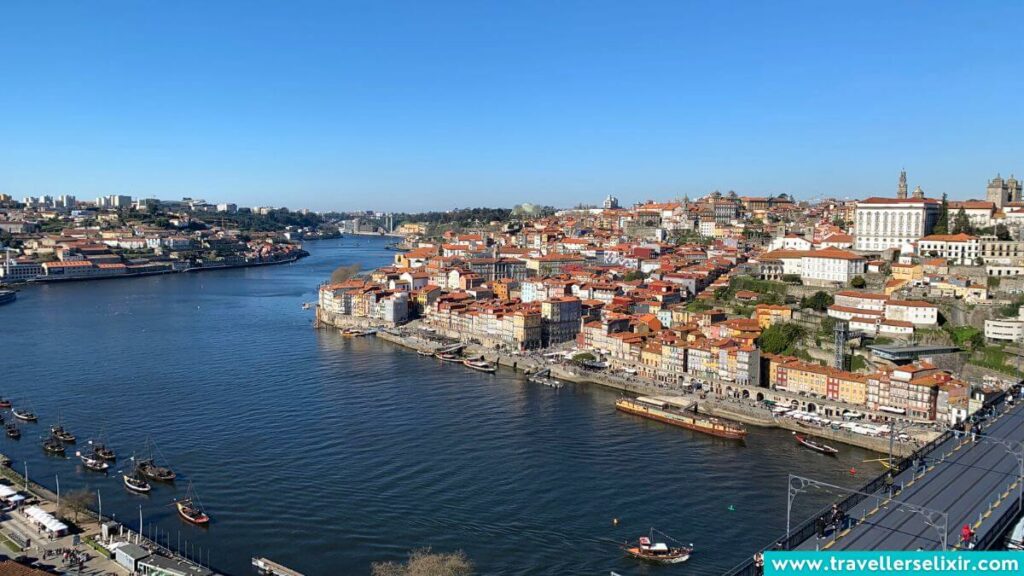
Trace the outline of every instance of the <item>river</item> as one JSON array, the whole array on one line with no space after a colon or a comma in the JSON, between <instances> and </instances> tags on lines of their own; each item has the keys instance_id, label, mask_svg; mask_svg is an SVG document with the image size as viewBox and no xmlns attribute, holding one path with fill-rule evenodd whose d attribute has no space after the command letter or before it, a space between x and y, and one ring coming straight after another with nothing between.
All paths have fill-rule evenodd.
<instances>
[{"instance_id":1,"label":"river","mask_svg":"<svg viewBox=\"0 0 1024 576\"><path fill-rule=\"evenodd\" d=\"M541 574L719 574L785 531L787 473L850 486L879 471L868 452L844 446L838 459L800 449L787 431L753 429L745 445L720 440L615 412L615 391L573 384L557 390L533 384L504 368L492 376L436 361L373 338L343 338L334 330L312 330L312 312L300 309L337 265L359 262L366 269L388 263L393 255L378 238L346 238L307 243L310 257L289 265L25 287L14 304L0 307L0 393L40 414L40 424L24 424L22 440L0 439L0 450L47 488L99 490L105 512L137 528L140 505L146 530L177 548L180 541L226 574L251 574L250 556L264 555L309 575L368 574L373 561L403 559L411 548L464 549L482 574L536 575ZM118 469L151 438L180 476L174 486L158 485L148 497L127 493L116 473L104 476L84 471L75 458L63 460L44 455L39 442L46 427L58 419L82 440L103 432L120 455ZM622 557L616 543L645 534L652 525L697 549L688 564L647 568ZM214 520L207 530L184 524L169 503L184 494L190 480ZM795 508L803 516L837 494L811 492L798 497Z\"/></svg>"}]
</instances>

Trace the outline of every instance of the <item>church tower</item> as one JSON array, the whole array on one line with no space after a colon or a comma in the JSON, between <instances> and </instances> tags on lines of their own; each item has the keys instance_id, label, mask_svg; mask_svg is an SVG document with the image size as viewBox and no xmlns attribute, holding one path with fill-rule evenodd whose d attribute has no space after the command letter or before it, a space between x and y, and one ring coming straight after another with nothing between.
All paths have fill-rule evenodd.
<instances>
[{"instance_id":1,"label":"church tower","mask_svg":"<svg viewBox=\"0 0 1024 576\"><path fill-rule=\"evenodd\" d=\"M1022 198L1022 184L1011 174L1010 178L1006 182L1008 202L1015 202L1013 203L1021 202Z\"/></svg>"},{"instance_id":2,"label":"church tower","mask_svg":"<svg viewBox=\"0 0 1024 576\"><path fill-rule=\"evenodd\" d=\"M906 199L908 190L907 185L906 171L901 169L897 194L897 199Z\"/></svg>"},{"instance_id":3,"label":"church tower","mask_svg":"<svg viewBox=\"0 0 1024 576\"><path fill-rule=\"evenodd\" d=\"M922 188L918 185L919 186L916 186L913 192L913 198L916 199L924 199L924 192Z\"/></svg>"},{"instance_id":4,"label":"church tower","mask_svg":"<svg viewBox=\"0 0 1024 576\"><path fill-rule=\"evenodd\" d=\"M1006 184L1002 179L1000 175L998 175L988 183L987 190L986 199L994 204L997 209L1002 209L1005 205L1011 201Z\"/></svg>"}]
</instances>

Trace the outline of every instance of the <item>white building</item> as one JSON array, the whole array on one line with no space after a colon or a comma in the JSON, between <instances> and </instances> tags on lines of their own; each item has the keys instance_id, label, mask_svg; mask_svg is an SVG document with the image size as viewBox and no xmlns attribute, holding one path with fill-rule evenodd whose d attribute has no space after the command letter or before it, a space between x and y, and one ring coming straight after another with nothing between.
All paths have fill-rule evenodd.
<instances>
[{"instance_id":1,"label":"white building","mask_svg":"<svg viewBox=\"0 0 1024 576\"><path fill-rule=\"evenodd\" d=\"M973 265L980 255L980 242L979 238L963 233L952 235L929 235L921 238L917 243L917 252L920 257L939 257L960 265Z\"/></svg>"},{"instance_id":2,"label":"white building","mask_svg":"<svg viewBox=\"0 0 1024 576\"><path fill-rule=\"evenodd\" d=\"M984 335L986 339L999 341L1020 342L1024 337L1024 320L1011 318L1012 319L986 319L984 325Z\"/></svg>"},{"instance_id":3,"label":"white building","mask_svg":"<svg viewBox=\"0 0 1024 576\"><path fill-rule=\"evenodd\" d=\"M908 245L929 234L938 218L940 209L940 203L933 199L924 198L894 199L873 197L857 202L855 214L855 249L862 251L882 251L892 248L901 249L904 245Z\"/></svg>"},{"instance_id":4,"label":"white building","mask_svg":"<svg viewBox=\"0 0 1024 576\"><path fill-rule=\"evenodd\" d=\"M837 283L846 284L855 277L865 273L866 261L864 257L848 251L835 248L826 248L820 250L805 252L801 260L802 264L801 279L813 283Z\"/></svg>"}]
</instances>

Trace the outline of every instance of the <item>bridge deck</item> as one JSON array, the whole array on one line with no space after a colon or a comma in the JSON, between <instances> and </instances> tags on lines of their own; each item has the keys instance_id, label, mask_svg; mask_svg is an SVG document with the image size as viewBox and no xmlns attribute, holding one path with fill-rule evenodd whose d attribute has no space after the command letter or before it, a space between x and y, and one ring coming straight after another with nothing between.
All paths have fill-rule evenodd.
<instances>
[{"instance_id":1,"label":"bridge deck","mask_svg":"<svg viewBox=\"0 0 1024 576\"><path fill-rule=\"evenodd\" d=\"M999 406L998 414L987 421L982 432L982 439L972 442L969 434L961 438L951 438L932 451L925 460L927 469L921 474L912 467L895 478L895 487L903 486L903 490L895 495L894 499L948 514L947 545L951 549L958 545L962 526L969 523L981 539L1001 515L1014 512L1019 486L1020 463L1005 445L993 441L998 439L1013 444L1016 450L1024 439L1024 402L1018 402L1015 406L1005 411ZM837 534L829 533L822 541L812 537L800 545L798 549L863 550L882 549L893 550L940 549L941 534L926 522L924 516L909 510L898 502L888 502L881 496L866 499L849 511L854 526Z\"/></svg>"}]
</instances>

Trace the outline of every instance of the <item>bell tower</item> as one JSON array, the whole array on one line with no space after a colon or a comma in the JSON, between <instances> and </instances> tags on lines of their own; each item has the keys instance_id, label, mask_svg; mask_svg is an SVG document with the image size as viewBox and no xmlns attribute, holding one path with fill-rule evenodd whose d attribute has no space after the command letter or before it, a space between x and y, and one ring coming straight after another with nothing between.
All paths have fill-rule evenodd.
<instances>
[{"instance_id":1,"label":"bell tower","mask_svg":"<svg viewBox=\"0 0 1024 576\"><path fill-rule=\"evenodd\" d=\"M906 199L908 190L907 181L906 170L901 170L898 187L897 196L898 199Z\"/></svg>"}]
</instances>

